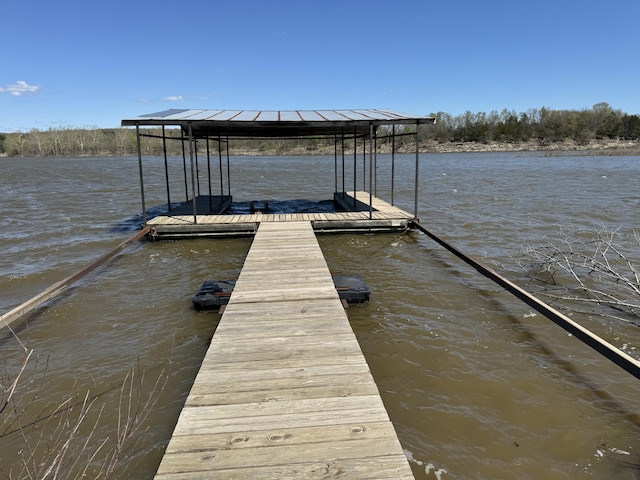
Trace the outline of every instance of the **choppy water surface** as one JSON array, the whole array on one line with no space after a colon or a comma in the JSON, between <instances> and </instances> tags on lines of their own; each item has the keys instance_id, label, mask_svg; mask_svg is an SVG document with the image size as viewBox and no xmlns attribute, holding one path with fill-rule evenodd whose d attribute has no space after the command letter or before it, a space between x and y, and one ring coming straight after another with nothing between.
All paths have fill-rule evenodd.
<instances>
[{"instance_id":1,"label":"choppy water surface","mask_svg":"<svg viewBox=\"0 0 640 480\"><path fill-rule=\"evenodd\" d=\"M370 304L347 311L417 479L578 478L640 479L640 389L638 381L505 293L419 233L320 236L320 243L331 269L361 274L374 290ZM202 239L135 244L53 303L36 311L16 330L21 341L34 352L17 390L23 437L9 408L0 415L0 475L14 479L30 447L46 451L46 442L61 418L74 419L87 392L95 402L77 437L80 446L91 430L95 431L85 453L106 442L96 457L82 461L94 472L114 448L119 416L124 416L129 401L121 401L121 387L127 375L134 376L133 405L150 397L157 399L134 442L124 444L129 458L117 471L127 478L152 478L219 317L215 312L194 312L189 301L204 280L238 275L251 239ZM632 231L638 228L640 161L637 157L547 157L524 154L443 154L422 156L420 222L470 255L492 265L512 265L522 243L559 235L560 224L594 229L619 228L618 240L633 260L640 262ZM139 219L140 203L136 160L131 158L1 159L0 311L6 311L77 270L135 232ZM274 162L269 158L232 158L231 192L236 200L330 199L334 188L333 157L290 157ZM638 359L638 326L575 313L572 317ZM413 211L413 156L399 157L395 196L397 204ZM6 389L23 362L23 351L12 336L1 338L2 386ZM147 207L166 202L163 171L146 175ZM389 199L389 158L378 158L378 196ZM54 415L55 421L40 419L70 396L75 409ZM185 195L178 180L172 194L177 202ZM171 161L172 175L179 179L181 161ZM149 394L158 378L165 387ZM145 163L162 166L160 159L145 159ZM348 166L347 189L353 186Z\"/></svg>"}]
</instances>

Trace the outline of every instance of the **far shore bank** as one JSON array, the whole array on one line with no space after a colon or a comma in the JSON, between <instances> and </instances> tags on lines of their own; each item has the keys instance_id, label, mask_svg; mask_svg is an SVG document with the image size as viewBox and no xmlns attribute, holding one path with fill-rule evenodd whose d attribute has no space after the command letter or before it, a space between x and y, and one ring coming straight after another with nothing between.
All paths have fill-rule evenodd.
<instances>
[{"instance_id":1,"label":"far shore bank","mask_svg":"<svg viewBox=\"0 0 640 480\"><path fill-rule=\"evenodd\" d=\"M542 143L536 140L524 142L464 142L458 143L450 142L442 143L435 141L421 142L420 147L420 153L461 153L484 152L538 152L549 156L573 154L600 156L640 156L640 140L608 140L592 140L586 143L580 143L569 140L556 142ZM303 146L288 148L287 150L263 148L259 149L232 149L233 155L243 155L252 156L261 155L272 156L295 155L334 155L334 146L317 147L310 149ZM396 153L415 153L415 145L410 145L396 147ZM392 153L389 145L382 145L378 147L378 153L387 154Z\"/></svg>"},{"instance_id":2,"label":"far shore bank","mask_svg":"<svg viewBox=\"0 0 640 480\"><path fill-rule=\"evenodd\" d=\"M560 155L569 152L575 152L588 155L625 155L635 156L640 155L640 142L636 140L592 140L586 143L579 143L568 139L560 142L544 143L537 141L510 143L499 142L483 143L470 142L455 144L439 144L434 142L428 146L428 151L447 153L460 152L545 152L551 155L555 153Z\"/></svg>"},{"instance_id":3,"label":"far shore bank","mask_svg":"<svg viewBox=\"0 0 640 480\"><path fill-rule=\"evenodd\" d=\"M535 140L520 142L439 142L432 140L420 142L420 152L425 154L434 153L523 152L533 152L547 156L583 155L590 156L640 156L640 140L625 140L607 139L591 140L584 143L579 143L568 139L566 140L546 143ZM264 145L254 148L231 148L230 154L240 156L285 156L308 155L334 155L335 149L334 145L314 146L302 145L282 149ZM415 152L415 144L396 145L396 153L403 153L410 154ZM112 153L65 156L59 157L114 157ZM377 152L383 154L391 154L391 148L389 144L378 145ZM9 156L5 153L0 152L0 158L23 158ZM125 153L121 156L131 156L135 153ZM358 154L362 153L361 149Z\"/></svg>"}]
</instances>

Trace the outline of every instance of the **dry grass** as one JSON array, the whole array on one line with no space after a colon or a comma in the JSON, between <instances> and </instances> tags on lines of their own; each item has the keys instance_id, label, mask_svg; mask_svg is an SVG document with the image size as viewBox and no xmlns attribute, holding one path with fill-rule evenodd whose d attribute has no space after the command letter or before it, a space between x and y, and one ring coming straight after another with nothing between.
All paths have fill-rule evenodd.
<instances>
[{"instance_id":1,"label":"dry grass","mask_svg":"<svg viewBox=\"0 0 640 480\"><path fill-rule=\"evenodd\" d=\"M138 359L137 365L127 372L119 386L100 393L84 390L77 385L56 405L43 405L39 398L46 379L51 378L46 369L46 362L32 372L27 369L30 363L38 363L33 358L33 352L23 344L15 333L11 331L13 340L20 346L21 358L17 358L12 373L6 365L0 383L2 402L0 410L0 449L3 453L0 464L0 478L21 480L68 479L91 479L102 480L118 478L122 476L131 453L139 448L139 442L149 426L148 419L168 381L170 372L164 370L152 380L147 380Z\"/></svg>"}]
</instances>

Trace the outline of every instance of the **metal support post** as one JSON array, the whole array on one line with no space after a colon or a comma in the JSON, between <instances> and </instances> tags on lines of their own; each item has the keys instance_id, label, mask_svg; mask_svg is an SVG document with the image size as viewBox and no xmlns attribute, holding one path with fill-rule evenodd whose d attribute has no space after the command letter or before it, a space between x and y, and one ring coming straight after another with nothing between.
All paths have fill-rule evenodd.
<instances>
[{"instance_id":1,"label":"metal support post","mask_svg":"<svg viewBox=\"0 0 640 480\"><path fill-rule=\"evenodd\" d=\"M223 174L222 153L222 143L221 138L222 137L218 136L218 152L219 162L220 184L220 194L223 199L224 197Z\"/></svg>"},{"instance_id":2,"label":"metal support post","mask_svg":"<svg viewBox=\"0 0 640 480\"><path fill-rule=\"evenodd\" d=\"M338 138L336 133L334 136L334 192L338 192Z\"/></svg>"},{"instance_id":3,"label":"metal support post","mask_svg":"<svg viewBox=\"0 0 640 480\"><path fill-rule=\"evenodd\" d=\"M165 175L166 183L167 199L168 211L171 211L172 207L171 208L170 187L169 183L168 162L167 155L166 140L165 127L163 124L162 128L162 132L163 152L164 157Z\"/></svg>"},{"instance_id":4,"label":"metal support post","mask_svg":"<svg viewBox=\"0 0 640 480\"><path fill-rule=\"evenodd\" d=\"M414 197L414 217L418 220L418 201L419 179L419 138L418 134L419 126L419 121L416 122L415 145L415 174Z\"/></svg>"},{"instance_id":5,"label":"metal support post","mask_svg":"<svg viewBox=\"0 0 640 480\"><path fill-rule=\"evenodd\" d=\"M354 148L353 167L353 190L354 196L353 200L354 210L356 210L357 204L356 196L357 186L357 132L354 126L354 131L353 144Z\"/></svg>"},{"instance_id":6,"label":"metal support post","mask_svg":"<svg viewBox=\"0 0 640 480\"><path fill-rule=\"evenodd\" d=\"M341 146L342 168L342 197L344 201L345 195L345 155L344 134L344 129L342 129L341 136Z\"/></svg>"},{"instance_id":7,"label":"metal support post","mask_svg":"<svg viewBox=\"0 0 640 480\"><path fill-rule=\"evenodd\" d=\"M147 223L147 218L144 187L143 172L142 160L139 127L136 123L136 128L137 150L138 156L139 174L141 194L142 210L142 215L143 227L145 227Z\"/></svg>"},{"instance_id":8,"label":"metal support post","mask_svg":"<svg viewBox=\"0 0 640 480\"><path fill-rule=\"evenodd\" d=\"M395 205L394 201L395 179L395 124L392 127L392 141L391 164L391 205Z\"/></svg>"},{"instance_id":9,"label":"metal support post","mask_svg":"<svg viewBox=\"0 0 640 480\"><path fill-rule=\"evenodd\" d=\"M210 213L213 209L212 193L211 176L210 152L209 138L207 135L206 142L207 165L208 187L209 205Z\"/></svg>"},{"instance_id":10,"label":"metal support post","mask_svg":"<svg viewBox=\"0 0 640 480\"><path fill-rule=\"evenodd\" d=\"M184 175L185 195L185 201L189 201L189 196L188 185L187 176L186 157L184 143L184 133L181 128L181 144L182 148L183 168Z\"/></svg>"},{"instance_id":11,"label":"metal support post","mask_svg":"<svg viewBox=\"0 0 640 480\"><path fill-rule=\"evenodd\" d=\"M372 219L372 213L373 209L372 205L373 201L373 188L372 188L374 164L373 145L374 128L373 123L370 123L369 142L369 186L370 190L369 195L369 219Z\"/></svg>"},{"instance_id":12,"label":"metal support post","mask_svg":"<svg viewBox=\"0 0 640 480\"><path fill-rule=\"evenodd\" d=\"M188 123L189 143L189 149L191 169L191 177L193 197L193 223L197 225L197 210L196 203L197 198L195 194L196 190L196 182L194 164L193 140L192 127L191 122Z\"/></svg>"},{"instance_id":13,"label":"metal support post","mask_svg":"<svg viewBox=\"0 0 640 480\"><path fill-rule=\"evenodd\" d=\"M230 166L229 145L229 138L227 135L226 140L226 149L227 169L227 173L228 191L228 195L230 199L231 197L230 182Z\"/></svg>"}]
</instances>

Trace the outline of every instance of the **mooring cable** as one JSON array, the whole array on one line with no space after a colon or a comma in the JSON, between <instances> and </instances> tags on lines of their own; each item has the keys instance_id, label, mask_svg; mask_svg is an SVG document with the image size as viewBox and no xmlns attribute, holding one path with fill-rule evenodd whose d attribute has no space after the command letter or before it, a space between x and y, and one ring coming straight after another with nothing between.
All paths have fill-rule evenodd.
<instances>
[{"instance_id":1,"label":"mooring cable","mask_svg":"<svg viewBox=\"0 0 640 480\"><path fill-rule=\"evenodd\" d=\"M490 268L465 254L427 229L415 220L411 220L411 226L423 232L437 243L472 267L481 274L499 285L537 311L577 338L638 379L640 379L640 362L576 322L569 318L528 292L513 283Z\"/></svg>"}]
</instances>

